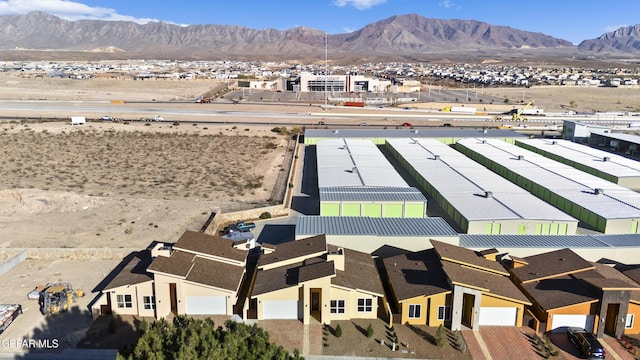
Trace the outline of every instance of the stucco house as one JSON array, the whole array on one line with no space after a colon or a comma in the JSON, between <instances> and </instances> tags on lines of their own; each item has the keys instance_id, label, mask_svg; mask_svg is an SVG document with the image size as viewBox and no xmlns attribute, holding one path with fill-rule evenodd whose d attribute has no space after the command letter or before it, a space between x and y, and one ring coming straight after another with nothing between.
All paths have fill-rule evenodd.
<instances>
[{"instance_id":1,"label":"stucco house","mask_svg":"<svg viewBox=\"0 0 640 360\"><path fill-rule=\"evenodd\" d=\"M506 326L521 326L525 306L531 304L521 291L510 281L508 271L497 261L493 252L481 253L439 241L431 240L434 249L394 256L383 260L384 268L382 278L386 281L390 290L389 300L394 311L393 318L395 322L433 326L443 324L453 330L460 330L463 326L476 330L483 325Z\"/></svg>"},{"instance_id":2,"label":"stucco house","mask_svg":"<svg viewBox=\"0 0 640 360\"><path fill-rule=\"evenodd\" d=\"M593 263L585 260L570 249L566 248L523 258L511 257L511 269L512 279L533 303L529 310L535 330L547 331L568 326L584 328L595 333L599 338L606 333L618 337L624 333L632 294L638 293L640 287L616 273L614 269L602 264Z\"/></svg>"},{"instance_id":3,"label":"stucco house","mask_svg":"<svg viewBox=\"0 0 640 360\"><path fill-rule=\"evenodd\" d=\"M311 237L283 243L272 247L272 252L263 254L258 261L254 283L250 292L249 317L260 320L273 319L299 319L305 324L316 322L328 324L333 320L345 320L357 318L376 319L379 312L385 312L384 292L373 260L370 254L328 245L324 234Z\"/></svg>"},{"instance_id":4,"label":"stucco house","mask_svg":"<svg viewBox=\"0 0 640 360\"><path fill-rule=\"evenodd\" d=\"M161 318L173 315L230 315L241 312L245 302L239 292L245 279L247 261L250 245L245 241L234 241L215 236L193 231L185 231L173 245L157 244L150 249L135 254L124 260L122 265L114 269L113 275L91 305L92 311L95 315L106 314L122 314ZM240 310L234 312L234 306L239 306Z\"/></svg>"}]
</instances>

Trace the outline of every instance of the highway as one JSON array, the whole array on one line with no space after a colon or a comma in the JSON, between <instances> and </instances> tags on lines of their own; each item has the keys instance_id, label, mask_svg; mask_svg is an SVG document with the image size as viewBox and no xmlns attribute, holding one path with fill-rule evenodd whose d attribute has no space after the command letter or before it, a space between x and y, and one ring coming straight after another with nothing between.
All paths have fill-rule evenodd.
<instances>
[{"instance_id":1,"label":"highway","mask_svg":"<svg viewBox=\"0 0 640 360\"><path fill-rule=\"evenodd\" d=\"M508 115L503 115L501 120L496 120L496 114L476 115L438 112L430 110L378 107L353 108L330 106L323 110L320 105L292 103L247 103L233 104L229 102L215 102L211 104L198 104L187 102L146 102L114 103L107 101L68 101L22 100L20 101L0 101L0 118L7 120L42 119L65 119L74 116L85 116L88 120L97 119L104 115L135 121L142 118L151 118L155 115L161 115L166 122L178 121L203 123L254 124L284 124L306 126L315 125L322 121L327 126L356 126L364 122L369 126L399 126L406 122L416 127L426 127L441 126L447 123L452 126L482 126L497 127L504 124L511 125L514 129L543 130L552 130L562 125L563 120L572 120L625 128L631 123L640 121L640 117L605 114L586 116L551 114L544 116L529 116L526 122L512 122Z\"/></svg>"}]
</instances>

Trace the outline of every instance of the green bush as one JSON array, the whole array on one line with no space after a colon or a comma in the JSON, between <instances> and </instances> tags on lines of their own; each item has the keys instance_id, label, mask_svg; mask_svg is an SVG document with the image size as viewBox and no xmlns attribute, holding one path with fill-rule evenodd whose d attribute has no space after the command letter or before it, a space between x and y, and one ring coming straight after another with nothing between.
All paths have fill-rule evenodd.
<instances>
[{"instance_id":1,"label":"green bush","mask_svg":"<svg viewBox=\"0 0 640 360\"><path fill-rule=\"evenodd\" d=\"M436 331L435 336L435 341L437 346L440 347L444 346L445 342L447 338L446 330L442 324L441 324Z\"/></svg>"},{"instance_id":2,"label":"green bush","mask_svg":"<svg viewBox=\"0 0 640 360\"><path fill-rule=\"evenodd\" d=\"M369 339L370 338L374 335L374 331L371 323L370 322L366 330L366 335Z\"/></svg>"},{"instance_id":3,"label":"green bush","mask_svg":"<svg viewBox=\"0 0 640 360\"><path fill-rule=\"evenodd\" d=\"M340 325L341 324L337 324L336 328L335 329L335 336L339 338L342 336L342 329Z\"/></svg>"},{"instance_id":4,"label":"green bush","mask_svg":"<svg viewBox=\"0 0 640 360\"><path fill-rule=\"evenodd\" d=\"M262 219L269 219L273 216L269 213L271 212L262 212L264 213L260 214L259 218Z\"/></svg>"}]
</instances>

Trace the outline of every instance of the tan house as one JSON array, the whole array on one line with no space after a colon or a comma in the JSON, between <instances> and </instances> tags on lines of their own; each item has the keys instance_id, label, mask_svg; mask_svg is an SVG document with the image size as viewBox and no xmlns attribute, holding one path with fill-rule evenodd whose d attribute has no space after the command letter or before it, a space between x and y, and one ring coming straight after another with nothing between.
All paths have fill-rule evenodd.
<instances>
[{"instance_id":1,"label":"tan house","mask_svg":"<svg viewBox=\"0 0 640 360\"><path fill-rule=\"evenodd\" d=\"M237 248L244 246L244 242L237 243L223 238L192 231L186 231L173 246L168 256L157 256L147 270L154 275L156 301L156 318L165 317L171 313L175 314L196 315L232 315L234 306L238 299L238 293L244 276L248 250Z\"/></svg>"},{"instance_id":2,"label":"tan house","mask_svg":"<svg viewBox=\"0 0 640 360\"><path fill-rule=\"evenodd\" d=\"M237 296L244 280L249 245L244 241L233 241L219 237L192 231L185 231L174 245L158 244L153 248L132 256L114 271L114 275L91 305L93 314L122 314L155 317L157 319L166 317L170 314L203 315L234 315L234 306L238 305L242 308L245 298Z\"/></svg>"},{"instance_id":3,"label":"tan house","mask_svg":"<svg viewBox=\"0 0 640 360\"><path fill-rule=\"evenodd\" d=\"M369 254L327 245L325 235L320 235L276 245L271 253L265 254L258 260L255 281L250 293L249 316L259 320L274 319L297 319L306 324L317 322L328 324L333 320L345 320L357 318L374 319L378 317L378 312L386 309L383 289L373 259Z\"/></svg>"},{"instance_id":4,"label":"tan house","mask_svg":"<svg viewBox=\"0 0 640 360\"><path fill-rule=\"evenodd\" d=\"M149 249L127 255L124 259L98 287L100 292L90 305L91 312L94 319L101 315L115 314L116 315L137 315L147 317L155 317L155 298L153 280L153 275L146 270L152 260L151 252Z\"/></svg>"},{"instance_id":5,"label":"tan house","mask_svg":"<svg viewBox=\"0 0 640 360\"><path fill-rule=\"evenodd\" d=\"M544 332L563 327L579 327L595 333L601 338L605 333L618 337L625 332L629 310L638 311L629 305L632 296L637 299L636 294L640 287L619 274L616 270L602 264L591 263L585 260L570 249L566 248L523 258L512 257L512 267L511 272L513 280L533 302L530 311L534 328Z\"/></svg>"},{"instance_id":6,"label":"tan house","mask_svg":"<svg viewBox=\"0 0 640 360\"><path fill-rule=\"evenodd\" d=\"M443 324L453 330L460 330L463 325L474 330L484 325L503 326L521 326L525 306L532 304L509 278L509 272L496 260L494 252L480 253L447 243L431 240L433 249L391 257L383 260L385 274L383 278L389 283L391 307L395 312L393 316L394 322L435 326Z\"/></svg>"}]
</instances>

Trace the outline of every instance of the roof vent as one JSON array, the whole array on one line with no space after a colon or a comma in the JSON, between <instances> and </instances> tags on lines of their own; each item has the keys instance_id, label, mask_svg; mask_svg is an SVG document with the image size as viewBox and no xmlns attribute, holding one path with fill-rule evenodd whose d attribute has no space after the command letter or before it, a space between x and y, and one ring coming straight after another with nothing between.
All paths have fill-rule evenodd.
<instances>
[{"instance_id":1,"label":"roof vent","mask_svg":"<svg viewBox=\"0 0 640 360\"><path fill-rule=\"evenodd\" d=\"M605 162L609 161L610 159L610 157L603 157L602 161Z\"/></svg>"},{"instance_id":2,"label":"roof vent","mask_svg":"<svg viewBox=\"0 0 640 360\"><path fill-rule=\"evenodd\" d=\"M484 144L486 143L486 140L481 140L481 143Z\"/></svg>"},{"instance_id":3,"label":"roof vent","mask_svg":"<svg viewBox=\"0 0 640 360\"><path fill-rule=\"evenodd\" d=\"M485 191L485 198L492 198L493 196L493 192L491 191Z\"/></svg>"},{"instance_id":4,"label":"roof vent","mask_svg":"<svg viewBox=\"0 0 640 360\"><path fill-rule=\"evenodd\" d=\"M352 167L351 171L352 173L356 173L358 171L357 168L358 167Z\"/></svg>"},{"instance_id":5,"label":"roof vent","mask_svg":"<svg viewBox=\"0 0 640 360\"><path fill-rule=\"evenodd\" d=\"M556 145L557 143L558 142L554 140L550 143L553 145Z\"/></svg>"},{"instance_id":6,"label":"roof vent","mask_svg":"<svg viewBox=\"0 0 640 360\"><path fill-rule=\"evenodd\" d=\"M524 155L518 155L517 158L517 160L523 160L524 159Z\"/></svg>"},{"instance_id":7,"label":"roof vent","mask_svg":"<svg viewBox=\"0 0 640 360\"><path fill-rule=\"evenodd\" d=\"M434 160L440 160L440 155L434 155Z\"/></svg>"},{"instance_id":8,"label":"roof vent","mask_svg":"<svg viewBox=\"0 0 640 360\"><path fill-rule=\"evenodd\" d=\"M417 129L413 130L413 132L414 133L418 134L420 132L418 131L420 130Z\"/></svg>"},{"instance_id":9,"label":"roof vent","mask_svg":"<svg viewBox=\"0 0 640 360\"><path fill-rule=\"evenodd\" d=\"M332 133L338 134L339 132L340 131L336 129L331 131L334 132Z\"/></svg>"},{"instance_id":10,"label":"roof vent","mask_svg":"<svg viewBox=\"0 0 640 360\"><path fill-rule=\"evenodd\" d=\"M604 189L600 188L595 188L594 190L594 194L597 195L603 195L604 193Z\"/></svg>"}]
</instances>

